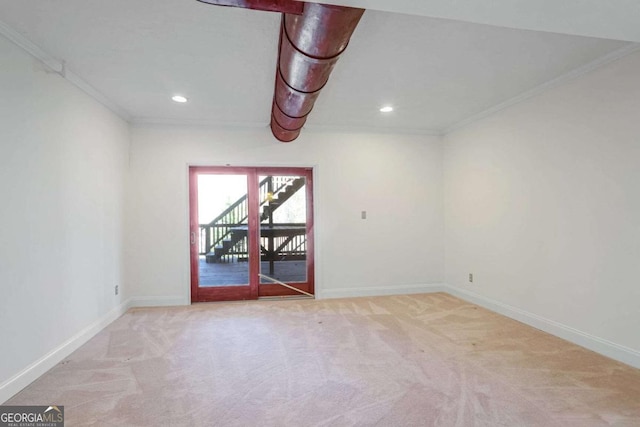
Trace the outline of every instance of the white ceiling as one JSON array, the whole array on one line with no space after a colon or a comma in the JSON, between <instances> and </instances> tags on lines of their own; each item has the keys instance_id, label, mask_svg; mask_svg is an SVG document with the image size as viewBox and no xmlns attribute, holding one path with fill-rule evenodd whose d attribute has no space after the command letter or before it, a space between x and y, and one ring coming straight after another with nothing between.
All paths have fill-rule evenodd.
<instances>
[{"instance_id":1,"label":"white ceiling","mask_svg":"<svg viewBox=\"0 0 640 427\"><path fill-rule=\"evenodd\" d=\"M266 126L270 119L280 14L206 5L193 0L23 0L0 0L0 20L5 24L3 32L28 44L27 40L66 65L69 70L86 82L133 122L154 122L254 126ZM462 7L472 0L418 2L412 1L353 0L348 4L381 8L393 3L395 12L411 12L415 15L368 9L309 118L307 126L440 133L549 82L614 57L637 46L627 42L514 28L533 28L528 15L509 20L513 8L491 15L482 10L475 15ZM640 26L585 25L591 15L587 9L576 20L546 19L541 29L640 40ZM629 3L628 16L640 11L635 1L609 0L613 6ZM168 99L177 92L186 95L191 101L183 106ZM397 108L392 114L382 115L377 109L388 102ZM485 23L483 24L423 16L429 14ZM579 0L566 0L565 13ZM534 0L513 0L509 3L530 3ZM582 4L600 2L582 0Z\"/></svg>"},{"instance_id":2,"label":"white ceiling","mask_svg":"<svg viewBox=\"0 0 640 427\"><path fill-rule=\"evenodd\" d=\"M449 19L519 29L524 29L601 38L640 42L640 3L636 0L492 0L488 1L466 0L322 0L322 3L359 7L375 10Z\"/></svg>"}]
</instances>

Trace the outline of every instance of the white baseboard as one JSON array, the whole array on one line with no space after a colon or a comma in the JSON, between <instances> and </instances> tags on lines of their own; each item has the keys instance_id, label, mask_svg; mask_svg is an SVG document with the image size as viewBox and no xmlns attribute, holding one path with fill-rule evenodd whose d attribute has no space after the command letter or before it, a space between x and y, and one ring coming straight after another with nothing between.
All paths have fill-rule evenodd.
<instances>
[{"instance_id":1,"label":"white baseboard","mask_svg":"<svg viewBox=\"0 0 640 427\"><path fill-rule=\"evenodd\" d=\"M130 298L130 308L139 307L156 307L175 306L179 306L190 305L189 297L179 296L149 296L147 297L134 297Z\"/></svg>"},{"instance_id":2,"label":"white baseboard","mask_svg":"<svg viewBox=\"0 0 640 427\"><path fill-rule=\"evenodd\" d=\"M322 289L318 291L317 299L343 298L354 297L375 296L398 295L441 292L445 290L442 284L437 283L435 284L421 284L394 286L364 287L358 287L335 289Z\"/></svg>"},{"instance_id":3,"label":"white baseboard","mask_svg":"<svg viewBox=\"0 0 640 427\"><path fill-rule=\"evenodd\" d=\"M551 334L636 368L640 368L640 352L583 332L562 324L464 289L440 283L398 286L360 287L337 289L326 289L319 292L318 298L322 299L373 296L444 292ZM189 305L190 301L185 296L155 296L151 297L134 297L127 300L59 346L0 385L0 403L4 402L49 370L94 336L112 322L124 314L129 308L140 307Z\"/></svg>"},{"instance_id":4,"label":"white baseboard","mask_svg":"<svg viewBox=\"0 0 640 427\"><path fill-rule=\"evenodd\" d=\"M6 401L67 357L112 322L121 316L130 308L136 307L167 306L190 305L188 298L180 296L156 297L134 297L125 301L63 343L0 385L0 404Z\"/></svg>"},{"instance_id":5,"label":"white baseboard","mask_svg":"<svg viewBox=\"0 0 640 427\"><path fill-rule=\"evenodd\" d=\"M500 302L464 289L444 284L443 291L459 298L518 321L593 351L636 368L640 368L640 352L581 331L571 327Z\"/></svg>"},{"instance_id":6,"label":"white baseboard","mask_svg":"<svg viewBox=\"0 0 640 427\"><path fill-rule=\"evenodd\" d=\"M127 300L116 307L96 321L82 330L72 337L12 377L0 384L0 403L3 403L57 364L63 360L107 326L126 312L130 307L130 300Z\"/></svg>"}]
</instances>

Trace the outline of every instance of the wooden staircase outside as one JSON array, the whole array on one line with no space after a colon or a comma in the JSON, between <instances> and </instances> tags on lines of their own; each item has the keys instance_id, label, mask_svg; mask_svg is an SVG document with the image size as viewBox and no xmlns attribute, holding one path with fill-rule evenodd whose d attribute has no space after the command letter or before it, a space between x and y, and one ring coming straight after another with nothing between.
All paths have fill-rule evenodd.
<instances>
[{"instance_id":1,"label":"wooden staircase outside","mask_svg":"<svg viewBox=\"0 0 640 427\"><path fill-rule=\"evenodd\" d=\"M200 233L200 243L199 254L206 256L206 263L215 263L246 260L248 255L246 226L248 226L248 204L246 193L209 223L199 225ZM263 223L268 220L267 226L279 226L284 224L274 224L272 220L274 212L280 207L305 185L305 178L292 176L268 176L259 183L259 197L261 210L259 222ZM291 259L301 259L301 254L306 253L306 239L303 235L287 241L283 244L278 245L279 253L284 256L291 252ZM266 245L261 245L264 258L267 254ZM305 224L297 224L298 228Z\"/></svg>"}]
</instances>

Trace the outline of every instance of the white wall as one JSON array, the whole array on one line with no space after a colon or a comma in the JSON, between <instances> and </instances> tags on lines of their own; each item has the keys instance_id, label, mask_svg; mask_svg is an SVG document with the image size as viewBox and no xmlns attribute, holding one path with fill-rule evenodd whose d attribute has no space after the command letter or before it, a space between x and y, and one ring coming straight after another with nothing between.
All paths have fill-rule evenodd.
<instances>
[{"instance_id":1,"label":"white wall","mask_svg":"<svg viewBox=\"0 0 640 427\"><path fill-rule=\"evenodd\" d=\"M57 361L49 352L57 350L70 339L91 331L87 329L117 307L123 296L114 296L114 285L123 283L123 228L124 184L128 158L129 129L127 124L55 73L47 73L41 64L0 36L0 211L0 344L0 403L5 400Z\"/></svg>"},{"instance_id":2,"label":"white wall","mask_svg":"<svg viewBox=\"0 0 640 427\"><path fill-rule=\"evenodd\" d=\"M235 165L314 166L315 170L316 291L322 297L377 293L398 293L425 290L425 285L443 282L443 241L441 143L437 137L317 133L305 130L297 141L289 144L277 143L267 128L251 130L215 130L203 128L148 126L132 128L131 183L128 218L127 277L138 303L188 303L189 297L188 194L187 165ZM368 210L368 220L360 219L361 210ZM352 238L344 237L352 232Z\"/></svg>"},{"instance_id":3,"label":"white wall","mask_svg":"<svg viewBox=\"0 0 640 427\"><path fill-rule=\"evenodd\" d=\"M582 337L604 346L601 350L623 359L626 350L629 363L640 363L640 141L640 54L636 53L557 88L451 134L445 138L444 163L446 281L452 286L509 307L540 326L576 338ZM474 284L467 281L469 272L474 274Z\"/></svg>"}]
</instances>

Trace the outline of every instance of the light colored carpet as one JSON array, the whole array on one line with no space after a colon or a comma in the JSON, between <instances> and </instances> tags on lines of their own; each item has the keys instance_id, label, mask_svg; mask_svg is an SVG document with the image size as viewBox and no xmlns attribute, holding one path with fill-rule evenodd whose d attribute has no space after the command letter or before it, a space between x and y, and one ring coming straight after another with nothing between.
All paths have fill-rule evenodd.
<instances>
[{"instance_id":1,"label":"light colored carpet","mask_svg":"<svg viewBox=\"0 0 640 427\"><path fill-rule=\"evenodd\" d=\"M423 295L327 300L265 301L201 304L188 307L132 309L72 355L5 404L65 404L66 425L135 426L341 426L360 425L403 426L640 426L640 370L634 369L443 293Z\"/></svg>"}]
</instances>

